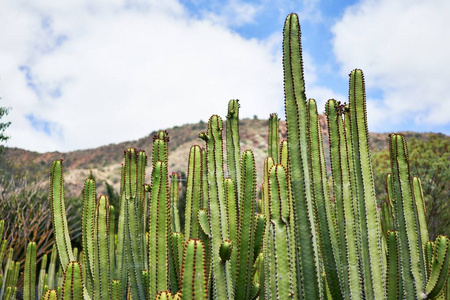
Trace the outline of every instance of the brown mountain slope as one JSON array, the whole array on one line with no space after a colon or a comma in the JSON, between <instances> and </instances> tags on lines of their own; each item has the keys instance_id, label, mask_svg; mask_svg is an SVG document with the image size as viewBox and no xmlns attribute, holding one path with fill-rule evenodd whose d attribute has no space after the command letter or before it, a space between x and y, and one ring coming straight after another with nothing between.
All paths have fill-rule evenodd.
<instances>
[{"instance_id":1,"label":"brown mountain slope","mask_svg":"<svg viewBox=\"0 0 450 300\"><path fill-rule=\"evenodd\" d=\"M25 176L31 180L41 181L43 185L48 184L49 168L52 161L58 159L64 159L66 193L71 196L80 195L83 185L84 179L88 177L91 171L98 182L105 181L114 186L119 191L120 168L123 156L123 151L128 147L133 147L145 150L147 154L151 155L153 136L156 132L152 132L147 136L138 140L102 146L94 149L82 150L63 153L58 152L38 153L16 148L6 148L4 153L0 159L0 170L2 175L8 175ZM206 129L206 123L201 122L196 124L188 124L167 129L170 137L169 148L169 171L186 173L189 149L192 145L197 144L203 146L204 142L198 138L198 134ZM249 149L254 152L257 165L258 176L260 176L264 159L267 154L268 120L245 119L240 121L241 151ZM381 133L370 133L372 150L377 151L388 148L388 134ZM324 116L321 116L323 138L325 145L325 153L328 154L328 139ZM404 132L407 139L413 137L426 138L427 133L422 134L411 132ZM285 122L281 121L280 125L281 139L286 138ZM104 184L99 184L98 193L104 192ZM147 182L149 179L151 170L148 166L147 173ZM257 181L261 183L261 178Z\"/></svg>"}]
</instances>

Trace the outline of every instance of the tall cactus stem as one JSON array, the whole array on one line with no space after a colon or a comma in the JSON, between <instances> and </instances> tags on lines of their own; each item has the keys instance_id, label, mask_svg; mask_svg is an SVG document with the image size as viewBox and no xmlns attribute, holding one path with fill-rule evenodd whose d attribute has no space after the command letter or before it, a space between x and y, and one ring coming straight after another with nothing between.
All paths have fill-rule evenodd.
<instances>
[{"instance_id":1,"label":"tall cactus stem","mask_svg":"<svg viewBox=\"0 0 450 300\"><path fill-rule=\"evenodd\" d=\"M226 134L227 168L230 177L234 182L236 197L236 208L239 208L240 195L241 183L240 185L241 176L240 163L241 155L240 148L239 125L239 100L230 100L228 104L228 112L226 118Z\"/></svg>"},{"instance_id":2,"label":"tall cactus stem","mask_svg":"<svg viewBox=\"0 0 450 300\"><path fill-rule=\"evenodd\" d=\"M294 200L294 211L296 226L296 245L302 245L297 248L298 256L297 262L299 274L298 278L303 277L303 281L309 283L297 292L302 293L306 299L318 299L321 292L321 281L319 277L320 264L319 260L318 239L314 226L315 222L314 210L311 195L310 182L308 154L306 100L300 37L300 27L297 14L289 14L286 20L284 28L283 51L284 84L285 96L286 125L288 134L289 167L292 193Z\"/></svg>"}]
</instances>

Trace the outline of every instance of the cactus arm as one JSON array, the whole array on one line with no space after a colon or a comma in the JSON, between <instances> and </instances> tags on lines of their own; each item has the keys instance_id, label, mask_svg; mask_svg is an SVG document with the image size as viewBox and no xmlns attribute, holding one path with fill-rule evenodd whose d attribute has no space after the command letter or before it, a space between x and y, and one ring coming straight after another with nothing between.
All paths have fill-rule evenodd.
<instances>
[{"instance_id":1,"label":"cactus arm","mask_svg":"<svg viewBox=\"0 0 450 300\"><path fill-rule=\"evenodd\" d=\"M115 276L116 269L115 244L115 211L114 206L110 205L109 206L109 210L108 214L109 218L109 231L108 235L109 239L109 260L110 280L112 280Z\"/></svg>"},{"instance_id":2,"label":"cactus arm","mask_svg":"<svg viewBox=\"0 0 450 300\"><path fill-rule=\"evenodd\" d=\"M64 186L62 160L57 160L52 163L51 169L50 188L50 199L52 215L52 221L54 229L54 234L60 260L61 264L65 266L71 261L73 261L73 253L70 240L64 200Z\"/></svg>"},{"instance_id":3,"label":"cactus arm","mask_svg":"<svg viewBox=\"0 0 450 300\"><path fill-rule=\"evenodd\" d=\"M155 296L155 300L173 300L173 296L171 292L169 291L161 291Z\"/></svg>"},{"instance_id":4,"label":"cactus arm","mask_svg":"<svg viewBox=\"0 0 450 300\"><path fill-rule=\"evenodd\" d=\"M223 125L222 120L218 115L213 115L209 120L207 133L201 133L200 137L206 141L207 150L206 150L208 194L209 222L211 237L211 254L213 281L213 298L220 299L233 299L233 290L231 270L231 265L230 261L222 262L220 257L219 250L222 242L229 239L229 237L224 190L223 162L222 133Z\"/></svg>"},{"instance_id":5,"label":"cactus arm","mask_svg":"<svg viewBox=\"0 0 450 300\"><path fill-rule=\"evenodd\" d=\"M86 283L89 288L93 286L93 280L94 276L93 272L94 268L94 242L93 238L95 213L96 204L95 206L96 198L96 188L95 181L91 179L86 179L83 190L83 199L82 222L82 241L84 253L83 258L83 264L85 269L86 275Z\"/></svg>"},{"instance_id":6,"label":"cactus arm","mask_svg":"<svg viewBox=\"0 0 450 300\"><path fill-rule=\"evenodd\" d=\"M236 193L234 182L232 178L225 178L225 183L224 183L227 208L227 215L229 227L230 238L232 245L237 246L238 233L239 228L237 212ZM231 273L236 275L236 269L238 254L237 248L231 253Z\"/></svg>"},{"instance_id":7,"label":"cactus arm","mask_svg":"<svg viewBox=\"0 0 450 300\"><path fill-rule=\"evenodd\" d=\"M340 250L340 260L344 263L347 250L345 230L345 219L343 199L343 191L341 157L341 129L339 125L340 117L340 107L338 101L331 99L326 102L326 116L328 125L330 158L333 183L333 195L336 208L337 228Z\"/></svg>"},{"instance_id":8,"label":"cactus arm","mask_svg":"<svg viewBox=\"0 0 450 300\"><path fill-rule=\"evenodd\" d=\"M121 296L121 290L120 292L121 285L119 280L115 279L113 281L112 279L111 288L112 300L118 300L122 299Z\"/></svg>"},{"instance_id":9,"label":"cactus arm","mask_svg":"<svg viewBox=\"0 0 450 300\"><path fill-rule=\"evenodd\" d=\"M50 261L48 270L48 274L46 284L47 284L49 289L53 289L56 287L54 283L56 269L57 253L56 244L54 244L52 250L50 258Z\"/></svg>"},{"instance_id":10,"label":"cactus arm","mask_svg":"<svg viewBox=\"0 0 450 300\"><path fill-rule=\"evenodd\" d=\"M237 241L238 261L237 260L235 299L247 299L251 297L250 293L252 284L252 271L254 250L255 234L254 230L255 226L256 198L256 175L254 155L252 151L248 150L242 154L241 171L241 182L242 184L241 191L240 212L241 213L239 218L240 222Z\"/></svg>"},{"instance_id":11,"label":"cactus arm","mask_svg":"<svg viewBox=\"0 0 450 300\"><path fill-rule=\"evenodd\" d=\"M126 297L127 274L126 259L126 247L127 243L126 232L126 225L127 215L125 191L125 176L126 178L125 167L122 163L121 172L120 199L120 208L118 221L117 238L117 250L115 260L116 269L114 278L118 280L118 288L120 295L120 300Z\"/></svg>"},{"instance_id":12,"label":"cactus arm","mask_svg":"<svg viewBox=\"0 0 450 300\"><path fill-rule=\"evenodd\" d=\"M283 50L285 105L288 140L290 175L290 180L295 183L291 185L294 202L294 213L296 221L296 245L302 245L296 249L300 254L297 262L299 271L304 281L309 283L298 293L303 293L306 299L316 299L320 297L319 263L317 239L317 234L314 227L315 221L311 196L307 148L306 99L301 52L300 35L300 27L297 14L289 14L286 20L284 29Z\"/></svg>"},{"instance_id":13,"label":"cactus arm","mask_svg":"<svg viewBox=\"0 0 450 300\"><path fill-rule=\"evenodd\" d=\"M271 168L269 186L270 210L269 239L267 243L268 247L267 256L263 259L268 261L269 271L267 284L269 284L270 295L266 295L268 299L296 299L297 290L296 285L295 255L291 252L295 249L291 246L295 241L292 234L292 231L289 225L290 211L290 204L286 171L282 165L276 165Z\"/></svg>"},{"instance_id":14,"label":"cactus arm","mask_svg":"<svg viewBox=\"0 0 450 300\"><path fill-rule=\"evenodd\" d=\"M388 248L387 253L387 281L386 279L387 287L387 300L394 300L402 298L401 293L400 287L401 285L399 281L401 280L400 265L398 243L398 231L387 231L387 244Z\"/></svg>"},{"instance_id":15,"label":"cactus arm","mask_svg":"<svg viewBox=\"0 0 450 300\"><path fill-rule=\"evenodd\" d=\"M189 154L188 169L187 181L186 196L185 221L185 231L184 235L186 240L190 238L199 238L199 230L200 230L197 216L199 209L203 208L202 201L202 190L203 172L202 153L201 149L197 144L191 147Z\"/></svg>"},{"instance_id":16,"label":"cactus arm","mask_svg":"<svg viewBox=\"0 0 450 300\"><path fill-rule=\"evenodd\" d=\"M425 253L425 246L429 239L426 216L426 211L421 181L418 177L413 177L413 188L414 198L416 202L417 212L419 224L421 240L422 245L423 253Z\"/></svg>"},{"instance_id":17,"label":"cactus arm","mask_svg":"<svg viewBox=\"0 0 450 300\"><path fill-rule=\"evenodd\" d=\"M179 232L181 231L179 214L178 207L179 190L180 174L181 173L174 172L171 174L170 189L170 197L171 209L172 231L175 232Z\"/></svg>"},{"instance_id":18,"label":"cactus arm","mask_svg":"<svg viewBox=\"0 0 450 300\"><path fill-rule=\"evenodd\" d=\"M30 242L27 246L26 258L24 272L23 300L28 300L35 299L35 293L36 271L36 243Z\"/></svg>"},{"instance_id":19,"label":"cactus arm","mask_svg":"<svg viewBox=\"0 0 450 300\"><path fill-rule=\"evenodd\" d=\"M110 227L109 212L109 199L103 194L98 200L95 211L94 238L95 242L94 255L94 299L100 299L109 298L111 297L109 288L110 286L110 248L109 231Z\"/></svg>"},{"instance_id":20,"label":"cactus arm","mask_svg":"<svg viewBox=\"0 0 450 300\"><path fill-rule=\"evenodd\" d=\"M264 214L256 214L255 219L255 231L254 252L254 262L255 262L262 250L265 231L265 227L266 219Z\"/></svg>"},{"instance_id":21,"label":"cactus arm","mask_svg":"<svg viewBox=\"0 0 450 300\"><path fill-rule=\"evenodd\" d=\"M152 165L154 165L159 161L163 162L168 163L168 143L170 139L169 138L167 131L158 131L153 137L152 159Z\"/></svg>"},{"instance_id":22,"label":"cactus arm","mask_svg":"<svg viewBox=\"0 0 450 300\"><path fill-rule=\"evenodd\" d=\"M425 289L425 292L428 298L426 299L433 299L439 296L446 284L448 285L447 280L449 276L450 262L450 239L446 236L441 235L436 238L434 248L433 261L431 265L430 275Z\"/></svg>"},{"instance_id":23,"label":"cactus arm","mask_svg":"<svg viewBox=\"0 0 450 300\"><path fill-rule=\"evenodd\" d=\"M165 290L169 290L170 280L170 276L168 268L169 260L169 241L170 213L169 209L170 205L169 201L167 177L168 173L166 163L159 161L153 165L150 205L149 228L150 237L149 244L149 277L150 281L149 286L150 298L154 298L157 291Z\"/></svg>"},{"instance_id":24,"label":"cactus arm","mask_svg":"<svg viewBox=\"0 0 450 300\"><path fill-rule=\"evenodd\" d=\"M402 280L404 287L406 298L415 299L421 295L425 286L425 266L422 253L422 248L421 237L419 233L419 223L417 215L417 208L413 198L413 192L410 179L408 157L406 143L402 135L393 134L390 139L391 149L391 156L394 186L396 213L397 213L396 220L399 234L400 250L400 254L402 265Z\"/></svg>"},{"instance_id":25,"label":"cactus arm","mask_svg":"<svg viewBox=\"0 0 450 300\"><path fill-rule=\"evenodd\" d=\"M83 283L81 266L78 262L74 261L69 263L64 274L64 278L62 290L62 300L83 300Z\"/></svg>"},{"instance_id":26,"label":"cactus arm","mask_svg":"<svg viewBox=\"0 0 450 300\"><path fill-rule=\"evenodd\" d=\"M42 257L39 275L38 281L38 285L37 298L40 299L43 294L44 279L45 279L47 263L47 256L45 253L43 257Z\"/></svg>"},{"instance_id":27,"label":"cactus arm","mask_svg":"<svg viewBox=\"0 0 450 300\"><path fill-rule=\"evenodd\" d=\"M227 162L227 166L229 177L233 180L235 188L236 208L238 209L240 204L241 186L240 180L241 180L240 160L241 158L240 146L239 127L239 100L230 100L228 104L228 112L226 118L226 140ZM237 217L239 220L239 216L237 213Z\"/></svg>"},{"instance_id":28,"label":"cactus arm","mask_svg":"<svg viewBox=\"0 0 450 300\"><path fill-rule=\"evenodd\" d=\"M145 266L144 251L145 241L145 237L143 219L143 206L142 204L144 196L144 179L146 160L145 152L137 150L133 148L128 148L125 153L125 162L124 166L125 184L123 192L125 199L126 220L125 218L126 226L125 227L126 243L125 247L126 255L126 266L132 294L134 299L145 299L144 283L142 276L142 272ZM105 208L108 209L109 205Z\"/></svg>"},{"instance_id":29,"label":"cactus arm","mask_svg":"<svg viewBox=\"0 0 450 300\"><path fill-rule=\"evenodd\" d=\"M385 285L384 281L385 263L385 258L382 252L381 225L380 225L373 183L373 174L370 155L367 124L366 103L364 80L363 74L361 70L357 69L351 72L350 77L349 94L351 122L351 138L353 145L353 154L356 179L356 186L358 195L361 223L362 257L364 262L368 262L363 264L364 272L365 293L368 298L382 299L385 298Z\"/></svg>"},{"instance_id":30,"label":"cactus arm","mask_svg":"<svg viewBox=\"0 0 450 300\"><path fill-rule=\"evenodd\" d=\"M181 299L185 300L196 299L208 299L207 284L207 278L205 262L205 249L203 244L200 240L194 239L190 239L185 244L183 252L182 280L181 285Z\"/></svg>"},{"instance_id":31,"label":"cactus arm","mask_svg":"<svg viewBox=\"0 0 450 300\"><path fill-rule=\"evenodd\" d=\"M331 294L334 299L342 299L343 297L341 292L339 279L340 275L341 258L339 248L339 243L335 225L332 216L332 208L328 193L328 187L322 141L316 103L314 99L310 99L307 103L310 153L310 177L312 181L313 188L312 189L314 202L316 207L316 213L318 224L322 257L329 289Z\"/></svg>"},{"instance_id":32,"label":"cactus arm","mask_svg":"<svg viewBox=\"0 0 450 300\"><path fill-rule=\"evenodd\" d=\"M354 185L353 176L351 176L352 165L351 144L347 137L347 130L341 115L341 108L335 100L329 100L326 106L328 127L330 140L330 155L332 167L333 183L336 208L336 213L340 244L342 272L343 277L341 281L343 285L344 297L354 299L361 299L363 296L363 288L360 276L360 247L358 237L359 228L357 204L354 194ZM350 120L346 119L347 123Z\"/></svg>"},{"instance_id":33,"label":"cactus arm","mask_svg":"<svg viewBox=\"0 0 450 300\"><path fill-rule=\"evenodd\" d=\"M277 114L275 113L274 113L270 115L269 122L268 146L268 156L273 158L275 164L279 164L280 163L279 152L279 145L280 141L279 132L279 119Z\"/></svg>"},{"instance_id":34,"label":"cactus arm","mask_svg":"<svg viewBox=\"0 0 450 300\"><path fill-rule=\"evenodd\" d=\"M41 300L58 300L57 291L54 289L50 289L46 291L46 293L42 296Z\"/></svg>"},{"instance_id":35,"label":"cactus arm","mask_svg":"<svg viewBox=\"0 0 450 300\"><path fill-rule=\"evenodd\" d=\"M170 252L170 268L171 286L172 292L176 292L179 288L179 284L181 277L181 272L182 258L184 239L183 234L178 232L173 232L171 237Z\"/></svg>"}]
</instances>

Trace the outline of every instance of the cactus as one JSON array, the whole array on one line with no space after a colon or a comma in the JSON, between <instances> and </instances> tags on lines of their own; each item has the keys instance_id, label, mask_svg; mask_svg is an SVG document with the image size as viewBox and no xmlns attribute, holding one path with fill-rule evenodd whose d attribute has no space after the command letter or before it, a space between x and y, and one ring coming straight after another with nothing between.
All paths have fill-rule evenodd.
<instances>
[{"instance_id":1,"label":"cactus","mask_svg":"<svg viewBox=\"0 0 450 300\"><path fill-rule=\"evenodd\" d=\"M30 242L27 247L27 251L26 258L24 273L24 281L23 296L24 300L30 300L35 298L35 294L36 272L36 243Z\"/></svg>"},{"instance_id":2,"label":"cactus","mask_svg":"<svg viewBox=\"0 0 450 300\"><path fill-rule=\"evenodd\" d=\"M194 239L189 239L184 246L183 255L183 265L182 270L183 270L181 282L181 299L185 300L194 299L208 299L207 282L207 276L205 262L205 249L203 244L200 240Z\"/></svg>"},{"instance_id":3,"label":"cactus","mask_svg":"<svg viewBox=\"0 0 450 300\"><path fill-rule=\"evenodd\" d=\"M77 262L70 262L65 271L64 276L64 280L62 290L62 300L79 300L83 299L83 283L81 265ZM103 298L98 298L101 299Z\"/></svg>"},{"instance_id":4,"label":"cactus","mask_svg":"<svg viewBox=\"0 0 450 300\"><path fill-rule=\"evenodd\" d=\"M41 299L347 299L443 299L449 295L450 243L449 237L439 236L434 242L429 240L426 225L424 200L420 179L410 176L406 142L400 134L390 135L391 163L392 172L386 179L388 198L378 211L374 192L367 126L364 78L359 68L350 73L349 105L330 99L325 106L329 136L332 186L329 191L321 129L315 99L306 100L301 53L300 28L297 15L291 14L287 17L284 29L283 52L286 115L288 139L280 143L278 115L272 114L269 120L269 155L264 162L264 173L260 201L256 200L256 181L255 158L251 150L241 152L239 134L239 105L237 100L229 101L226 128L226 167L231 177L224 176L223 120L215 114L209 119L207 131L199 135L206 143L206 150L194 145L190 150L188 168L185 227L181 228L178 210L179 174L172 173L170 187L168 173L168 133L160 130L153 138L151 185L145 185L146 152L132 148L126 150L122 167L120 207L112 207L104 194L97 199L95 181L87 179L83 188L82 249L80 253L71 245L65 210L62 160L54 161L51 168L50 197L55 237L55 244L47 269L47 256L43 256L36 292ZM6 265L0 275L0 299L11 299L16 295L20 263L12 261L13 251L3 240L0 246L0 261L7 255ZM24 299L34 299L36 283L36 243L30 242L27 247L24 287ZM115 229L114 213L119 210L118 225ZM0 237L4 226L0 221Z\"/></svg>"},{"instance_id":5,"label":"cactus","mask_svg":"<svg viewBox=\"0 0 450 300\"><path fill-rule=\"evenodd\" d=\"M319 276L320 268L318 237L315 228L315 214L310 183L308 142L305 86L303 76L303 63L301 55L300 30L297 14L289 14L285 23L283 41L283 56L284 78L286 125L288 133L289 177L291 181L292 197L294 198L295 234L295 245L297 245L296 266L298 273L297 293L302 295L307 299L318 299L321 292L321 281ZM301 288L301 281L308 283Z\"/></svg>"}]
</instances>

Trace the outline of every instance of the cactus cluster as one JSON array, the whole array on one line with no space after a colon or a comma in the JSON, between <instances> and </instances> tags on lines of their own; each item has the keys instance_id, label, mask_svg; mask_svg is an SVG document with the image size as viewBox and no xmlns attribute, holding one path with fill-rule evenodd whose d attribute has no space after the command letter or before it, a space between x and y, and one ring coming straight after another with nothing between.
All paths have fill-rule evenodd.
<instances>
[{"instance_id":1,"label":"cactus cluster","mask_svg":"<svg viewBox=\"0 0 450 300\"><path fill-rule=\"evenodd\" d=\"M336 299L449 299L450 240L447 236L439 236L433 243L428 238L421 181L410 176L406 142L400 134L390 135L391 163L392 173L387 175L388 199L378 208L374 190L367 123L364 75L358 68L350 73L349 104L343 104L331 98L325 106L330 148L331 174L327 173L323 142L316 101L306 99L300 39L300 26L296 13L287 17L284 29L283 50L285 105L288 139L280 141L278 115L272 114L269 120L268 156L264 161L261 197L257 199L255 158L251 150L241 151L239 132L239 104L236 99L229 102L226 123L216 114L210 118L205 132L199 134L205 145L195 145L189 150L184 222L183 229L178 209L180 174L168 172L168 132L160 131L154 137L151 161L151 183L145 184L147 157L144 151L130 148L125 151L120 190L120 207L113 207L105 194L97 197L95 181L87 178L83 189L82 236L82 252L71 246L64 201L63 160L54 161L51 168L50 197L56 243L47 269L47 255L43 258L38 278L36 274L36 244L28 243L24 275L23 299ZM15 292L19 266L8 259L1 282L0 298L11 299ZM3 242L0 249L0 260L5 254L7 245ZM56 248L61 268L56 271ZM119 209L117 223L114 216Z\"/></svg>"}]
</instances>

